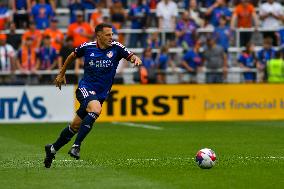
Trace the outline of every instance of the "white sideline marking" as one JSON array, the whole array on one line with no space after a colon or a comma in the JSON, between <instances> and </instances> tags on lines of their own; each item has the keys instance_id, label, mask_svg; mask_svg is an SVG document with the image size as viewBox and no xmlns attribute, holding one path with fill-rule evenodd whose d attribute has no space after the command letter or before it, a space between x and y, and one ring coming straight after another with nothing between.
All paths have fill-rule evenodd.
<instances>
[{"instance_id":1,"label":"white sideline marking","mask_svg":"<svg viewBox=\"0 0 284 189\"><path fill-rule=\"evenodd\" d=\"M83 160L73 160L65 159L63 160L55 160L53 161L62 162L83 162Z\"/></svg>"},{"instance_id":2,"label":"white sideline marking","mask_svg":"<svg viewBox=\"0 0 284 189\"><path fill-rule=\"evenodd\" d=\"M257 156L255 157L249 156L245 157L237 157L240 159L284 159L284 157L280 156L281 157L269 156Z\"/></svg>"},{"instance_id":3,"label":"white sideline marking","mask_svg":"<svg viewBox=\"0 0 284 189\"><path fill-rule=\"evenodd\" d=\"M142 124L127 122L112 122L112 124L116 125L120 125L132 127L143 128L148 129L159 130L163 130L163 128L156 126L146 124Z\"/></svg>"},{"instance_id":4,"label":"white sideline marking","mask_svg":"<svg viewBox=\"0 0 284 189\"><path fill-rule=\"evenodd\" d=\"M170 160L184 160L182 161L189 160L195 160L195 158L191 157L192 158L188 157L189 158L183 157L172 157L166 158L165 156L165 159L161 158L136 158L138 159L134 158L129 158L125 160L130 161L159 161L167 159ZM256 157L251 156L247 156L245 157L240 156L236 158L241 159L282 159L280 160L284 159L284 156L277 156L279 157L271 156L254 156ZM218 158L217 156L217 160L221 160ZM220 158L223 159L225 158ZM234 158L233 156L232 158Z\"/></svg>"}]
</instances>

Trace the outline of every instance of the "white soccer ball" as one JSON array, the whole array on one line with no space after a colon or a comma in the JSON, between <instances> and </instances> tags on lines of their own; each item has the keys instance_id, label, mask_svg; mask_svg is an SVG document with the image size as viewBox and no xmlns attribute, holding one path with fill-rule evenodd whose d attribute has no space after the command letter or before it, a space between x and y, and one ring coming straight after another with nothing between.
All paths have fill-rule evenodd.
<instances>
[{"instance_id":1,"label":"white soccer ball","mask_svg":"<svg viewBox=\"0 0 284 189\"><path fill-rule=\"evenodd\" d=\"M214 151L208 148L204 148L204 149L199 150L196 155L196 162L199 167L203 169L209 169L213 167L215 165L216 161L216 155Z\"/></svg>"}]
</instances>

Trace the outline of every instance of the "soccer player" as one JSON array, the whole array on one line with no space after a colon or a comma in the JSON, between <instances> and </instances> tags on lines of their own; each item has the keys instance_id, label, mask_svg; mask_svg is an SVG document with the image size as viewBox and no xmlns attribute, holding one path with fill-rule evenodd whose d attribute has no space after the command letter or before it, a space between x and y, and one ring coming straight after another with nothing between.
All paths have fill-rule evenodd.
<instances>
[{"instance_id":1,"label":"soccer player","mask_svg":"<svg viewBox=\"0 0 284 189\"><path fill-rule=\"evenodd\" d=\"M63 129L58 139L52 144L45 145L46 156L44 162L46 168L50 167L57 151L71 140L71 139L77 132L77 136L73 145L68 153L72 157L76 159L80 158L79 151L80 153L80 147L82 142L92 128L93 124L99 116L102 109L102 105L108 94L112 86L117 67L120 60L124 58L132 63L136 66L143 64L139 58L118 42L112 40L113 34L111 25L103 23L96 26L95 31L97 41L82 44L78 47L68 56L54 82L61 91L61 85L66 84L65 73L68 65L77 58L84 57L84 77L80 80L76 94L76 98L81 103L72 122L67 127Z\"/></svg>"}]
</instances>

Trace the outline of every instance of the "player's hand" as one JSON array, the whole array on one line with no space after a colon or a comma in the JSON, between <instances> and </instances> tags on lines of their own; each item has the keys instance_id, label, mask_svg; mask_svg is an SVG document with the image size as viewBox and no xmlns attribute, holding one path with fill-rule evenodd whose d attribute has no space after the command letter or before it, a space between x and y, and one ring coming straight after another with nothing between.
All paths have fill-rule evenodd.
<instances>
[{"instance_id":1,"label":"player's hand","mask_svg":"<svg viewBox=\"0 0 284 189\"><path fill-rule=\"evenodd\" d=\"M131 61L135 66L139 66L142 65L142 62L140 58L135 55L133 55L131 59Z\"/></svg>"},{"instance_id":2,"label":"player's hand","mask_svg":"<svg viewBox=\"0 0 284 189\"><path fill-rule=\"evenodd\" d=\"M54 82L57 88L58 87L61 91L61 88L62 82L65 86L66 84L66 79L64 75L63 77L60 73L59 76L58 74Z\"/></svg>"}]
</instances>

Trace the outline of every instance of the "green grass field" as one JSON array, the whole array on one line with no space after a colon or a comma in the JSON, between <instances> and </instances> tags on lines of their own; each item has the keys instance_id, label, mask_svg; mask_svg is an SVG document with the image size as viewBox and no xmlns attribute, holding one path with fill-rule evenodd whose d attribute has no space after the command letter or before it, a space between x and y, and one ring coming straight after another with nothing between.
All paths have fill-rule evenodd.
<instances>
[{"instance_id":1,"label":"green grass field","mask_svg":"<svg viewBox=\"0 0 284 189\"><path fill-rule=\"evenodd\" d=\"M104 123L97 123L82 145L81 152L81 160L77 161L68 156L67 152L72 144L66 146L56 155L56 160L49 170L43 167L44 152L44 145L54 141L65 124L30 124L0 125L0 189L7 189L51 189L76 188L86 189L90 188L107 189L146 189L150 188L157 189L216 188L270 188L284 188L284 122L280 121L268 122L198 122L146 123L162 128L157 130ZM202 170L195 163L194 157L197 151L205 147L211 148L216 152L218 160L216 166L209 170Z\"/></svg>"}]
</instances>

